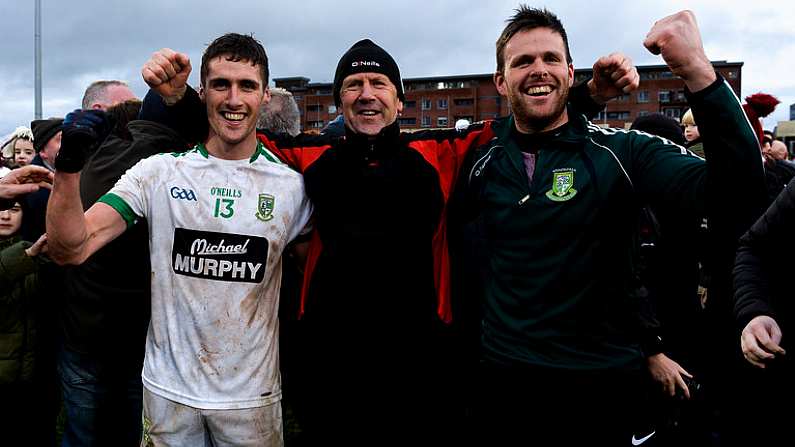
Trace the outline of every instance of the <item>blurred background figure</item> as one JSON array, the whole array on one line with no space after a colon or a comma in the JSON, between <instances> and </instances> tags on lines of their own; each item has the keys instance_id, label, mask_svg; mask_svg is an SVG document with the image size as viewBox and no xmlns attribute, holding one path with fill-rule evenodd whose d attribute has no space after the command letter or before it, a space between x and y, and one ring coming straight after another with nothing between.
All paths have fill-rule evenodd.
<instances>
[{"instance_id":1,"label":"blurred background figure","mask_svg":"<svg viewBox=\"0 0 795 447\"><path fill-rule=\"evenodd\" d=\"M698 129L693 116L692 112L689 108L682 117L681 122L684 127L684 136L686 141L685 146L695 154L702 158L704 158L703 146Z\"/></svg>"},{"instance_id":2,"label":"blurred background figure","mask_svg":"<svg viewBox=\"0 0 795 447\"><path fill-rule=\"evenodd\" d=\"M742 105L747 116L759 139L760 147L763 143L764 134L761 119L769 115L774 112L776 107L780 102L778 99L771 95L761 92L749 96L745 98L746 103Z\"/></svg>"},{"instance_id":3,"label":"blurred background figure","mask_svg":"<svg viewBox=\"0 0 795 447\"><path fill-rule=\"evenodd\" d=\"M257 124L257 129L266 129L277 134L287 134L291 136L297 136L301 131L300 118L300 114L298 106L291 92L279 87L270 88L271 97L271 101L261 107L259 118Z\"/></svg>"}]
</instances>

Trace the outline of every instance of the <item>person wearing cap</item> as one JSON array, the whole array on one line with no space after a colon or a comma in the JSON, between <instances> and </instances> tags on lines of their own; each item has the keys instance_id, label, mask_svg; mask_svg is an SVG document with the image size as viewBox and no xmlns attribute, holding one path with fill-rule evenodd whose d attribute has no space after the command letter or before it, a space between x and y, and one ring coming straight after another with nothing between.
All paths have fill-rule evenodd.
<instances>
[{"instance_id":1,"label":"person wearing cap","mask_svg":"<svg viewBox=\"0 0 795 447\"><path fill-rule=\"evenodd\" d=\"M54 172L54 161L59 151L61 142L61 127L63 122L63 118L50 118L31 121L31 128L33 136L33 144L36 155L29 164L43 167ZM34 243L45 231L45 220L47 204L50 194L50 189L41 189L23 198L21 202L23 210L23 222L21 234L22 239Z\"/></svg>"},{"instance_id":2,"label":"person wearing cap","mask_svg":"<svg viewBox=\"0 0 795 447\"><path fill-rule=\"evenodd\" d=\"M301 306L307 341L302 349L305 431L314 443L338 441L347 445L378 444L385 435L390 443L416 444L421 433L425 441L449 442L455 433L456 399L467 400L466 393L453 387L463 375L451 338L451 307L445 207L465 153L473 145L486 143L493 135L490 122L474 123L465 130L437 130L402 134L397 121L405 99L399 68L392 56L370 39L362 39L345 52L337 65L333 86L334 100L344 117L343 137L302 135L293 139L260 132L258 138L284 161L303 172L308 194L315 205L315 230L308 253ZM186 64L173 56L154 77L148 71L157 55L145 65L144 80L153 88L144 100L142 118L170 124L190 140L203 140L206 130L196 127L201 109L196 93L184 84L174 89L175 72L183 77ZM615 83L630 84L638 75L626 58L617 54L602 61L598 67L616 75L616 80L597 85L590 82L575 89L580 107L592 114L602 107L591 100L617 96L621 89Z\"/></svg>"}]
</instances>

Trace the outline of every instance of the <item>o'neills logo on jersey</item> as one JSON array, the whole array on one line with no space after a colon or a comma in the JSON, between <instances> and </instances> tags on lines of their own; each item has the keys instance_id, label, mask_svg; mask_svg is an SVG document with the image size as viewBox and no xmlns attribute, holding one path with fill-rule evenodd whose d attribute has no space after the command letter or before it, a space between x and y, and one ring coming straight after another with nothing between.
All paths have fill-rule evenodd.
<instances>
[{"instance_id":1,"label":"o'neills logo on jersey","mask_svg":"<svg viewBox=\"0 0 795 447\"><path fill-rule=\"evenodd\" d=\"M175 228L172 255L172 264L174 272L181 275L223 281L259 283L263 280L268 251L268 242L266 238L254 236L200 231L179 228Z\"/></svg>"},{"instance_id":2,"label":"o'neills logo on jersey","mask_svg":"<svg viewBox=\"0 0 795 447\"><path fill-rule=\"evenodd\" d=\"M355 61L351 63L351 67L366 66L371 66L380 67L379 63L375 61Z\"/></svg>"}]
</instances>

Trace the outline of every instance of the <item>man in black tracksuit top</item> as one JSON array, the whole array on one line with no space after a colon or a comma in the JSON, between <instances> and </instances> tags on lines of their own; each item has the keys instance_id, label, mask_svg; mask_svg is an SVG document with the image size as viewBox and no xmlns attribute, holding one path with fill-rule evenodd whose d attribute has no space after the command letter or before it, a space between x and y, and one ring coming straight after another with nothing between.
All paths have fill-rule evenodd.
<instances>
[{"instance_id":1,"label":"man in black tracksuit top","mask_svg":"<svg viewBox=\"0 0 795 447\"><path fill-rule=\"evenodd\" d=\"M688 96L704 138L707 163L666 140L638 132L599 128L564 107L573 75L565 32L557 17L548 12L521 7L510 21L497 44L498 65L495 81L501 94L510 100L513 116L494 123L495 139L474 151L459 180L465 202L463 214L472 214L475 238L479 239L484 298L480 382L475 389L480 400L476 424L482 427L481 445L509 445L523 440L560 445L627 445L632 437L631 426L642 356L630 325L636 310L631 300L633 239L640 205L676 210L684 220L707 213L716 231L732 226L724 223L734 211L741 212L764 191L762 166L755 135L730 87L718 77L704 54L694 17L685 11L656 22L644 45L661 54L673 72L685 80ZM632 441L641 444L646 432Z\"/></svg>"}]
</instances>

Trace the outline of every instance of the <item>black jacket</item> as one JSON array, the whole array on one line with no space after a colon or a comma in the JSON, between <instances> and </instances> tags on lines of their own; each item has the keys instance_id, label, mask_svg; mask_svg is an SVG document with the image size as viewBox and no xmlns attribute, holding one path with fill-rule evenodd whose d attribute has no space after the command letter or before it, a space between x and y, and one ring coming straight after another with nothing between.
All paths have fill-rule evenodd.
<instances>
[{"instance_id":1,"label":"black jacket","mask_svg":"<svg viewBox=\"0 0 795 447\"><path fill-rule=\"evenodd\" d=\"M795 222L795 180L792 180L762 216L741 239L734 270L735 302L734 310L739 329L744 328L750 320L761 315L767 315L775 318L785 335L794 316L795 304L792 298L792 289L791 274L792 270L791 255L795 249L795 241L792 234L792 229ZM786 344L788 336L781 341Z\"/></svg>"}]
</instances>

